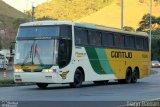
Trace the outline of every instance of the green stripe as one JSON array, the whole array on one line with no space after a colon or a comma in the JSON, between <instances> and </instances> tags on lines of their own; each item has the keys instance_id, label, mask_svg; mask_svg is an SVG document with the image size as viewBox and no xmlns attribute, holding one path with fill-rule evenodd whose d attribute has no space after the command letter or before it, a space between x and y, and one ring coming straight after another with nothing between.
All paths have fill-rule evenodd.
<instances>
[{"instance_id":1,"label":"green stripe","mask_svg":"<svg viewBox=\"0 0 160 107\"><path fill-rule=\"evenodd\" d=\"M95 72L99 74L114 74L114 73L110 65L107 55L105 51L105 49L101 48L87 48L89 47L85 48L88 56L89 58L90 63Z\"/></svg>"},{"instance_id":2,"label":"green stripe","mask_svg":"<svg viewBox=\"0 0 160 107\"><path fill-rule=\"evenodd\" d=\"M96 52L95 48L85 48L88 56L89 57L89 61L90 61L92 67L96 73L101 74L106 74L102 67L101 68L101 64L100 64L98 56Z\"/></svg>"},{"instance_id":3,"label":"green stripe","mask_svg":"<svg viewBox=\"0 0 160 107\"><path fill-rule=\"evenodd\" d=\"M113 72L108 59L106 53L104 49L101 48L97 48L95 49L98 56L98 58L100 62L101 66L105 72L105 73L109 74L113 74Z\"/></svg>"}]
</instances>

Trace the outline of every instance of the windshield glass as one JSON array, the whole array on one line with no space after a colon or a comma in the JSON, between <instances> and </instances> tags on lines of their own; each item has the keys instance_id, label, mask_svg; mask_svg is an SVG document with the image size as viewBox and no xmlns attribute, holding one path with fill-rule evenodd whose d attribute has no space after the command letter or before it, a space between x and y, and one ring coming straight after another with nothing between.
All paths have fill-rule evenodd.
<instances>
[{"instance_id":1,"label":"windshield glass","mask_svg":"<svg viewBox=\"0 0 160 107\"><path fill-rule=\"evenodd\" d=\"M59 36L60 32L60 26L22 26L24 27L20 27L18 33L18 37L46 37L55 36Z\"/></svg>"},{"instance_id":2,"label":"windshield glass","mask_svg":"<svg viewBox=\"0 0 160 107\"><path fill-rule=\"evenodd\" d=\"M53 58L54 54L54 46L55 48L54 44L55 40L23 40L21 41L17 41L16 46L16 50L15 61L14 63L18 65L46 65L54 64Z\"/></svg>"}]
</instances>

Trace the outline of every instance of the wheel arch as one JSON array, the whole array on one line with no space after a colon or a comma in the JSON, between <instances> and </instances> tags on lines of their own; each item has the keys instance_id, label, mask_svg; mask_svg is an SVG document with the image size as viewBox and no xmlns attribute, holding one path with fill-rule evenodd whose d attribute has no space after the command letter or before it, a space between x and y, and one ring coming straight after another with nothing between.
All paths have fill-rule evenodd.
<instances>
[{"instance_id":1,"label":"wheel arch","mask_svg":"<svg viewBox=\"0 0 160 107\"><path fill-rule=\"evenodd\" d=\"M80 66L76 69L78 69L82 72L83 76L83 81L85 81L85 74L84 69Z\"/></svg>"}]
</instances>

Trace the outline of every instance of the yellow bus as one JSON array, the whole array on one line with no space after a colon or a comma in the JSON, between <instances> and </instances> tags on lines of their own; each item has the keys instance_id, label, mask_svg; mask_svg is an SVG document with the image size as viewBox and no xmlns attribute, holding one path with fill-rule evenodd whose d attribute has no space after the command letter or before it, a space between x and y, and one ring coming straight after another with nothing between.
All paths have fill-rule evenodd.
<instances>
[{"instance_id":1,"label":"yellow bus","mask_svg":"<svg viewBox=\"0 0 160 107\"><path fill-rule=\"evenodd\" d=\"M47 84L58 83L56 84L67 83L72 87L81 87L83 82L88 81L92 81L97 84L106 84L110 80L116 80L121 83L136 83L138 78L139 79L150 75L150 55L148 34L141 32L130 32L108 27L97 25L83 23L79 23L64 21L39 21L35 22L32 22L21 24L18 31L16 39L16 51L14 59L15 70L14 74L14 78L15 82L23 82L36 83L39 88L45 88L49 85Z\"/></svg>"}]
</instances>

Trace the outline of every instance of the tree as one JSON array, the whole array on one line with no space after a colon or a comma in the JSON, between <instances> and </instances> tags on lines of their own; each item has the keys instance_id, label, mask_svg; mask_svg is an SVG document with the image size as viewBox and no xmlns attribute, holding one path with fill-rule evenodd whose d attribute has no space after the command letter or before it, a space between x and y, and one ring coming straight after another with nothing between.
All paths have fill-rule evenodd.
<instances>
[{"instance_id":1,"label":"tree","mask_svg":"<svg viewBox=\"0 0 160 107\"><path fill-rule=\"evenodd\" d=\"M15 19L13 22L13 27L16 32L20 24L24 23L29 21L29 19L25 18L17 18L19 19Z\"/></svg>"},{"instance_id":2,"label":"tree","mask_svg":"<svg viewBox=\"0 0 160 107\"><path fill-rule=\"evenodd\" d=\"M160 4L160 0L154 0L154 2L155 2L159 5Z\"/></svg>"},{"instance_id":3,"label":"tree","mask_svg":"<svg viewBox=\"0 0 160 107\"><path fill-rule=\"evenodd\" d=\"M139 26L141 27L137 28L137 31L143 31L148 32L150 28L150 14L148 13L149 14L145 14L142 19L139 23ZM152 16L152 25L154 30L154 25L157 24L157 20L155 16Z\"/></svg>"},{"instance_id":4,"label":"tree","mask_svg":"<svg viewBox=\"0 0 160 107\"><path fill-rule=\"evenodd\" d=\"M55 19L47 17L44 17L36 19L37 21L50 20L58 20L56 19Z\"/></svg>"},{"instance_id":5,"label":"tree","mask_svg":"<svg viewBox=\"0 0 160 107\"><path fill-rule=\"evenodd\" d=\"M152 31L153 36L154 35L159 35L160 38L160 28L158 28Z\"/></svg>"},{"instance_id":6,"label":"tree","mask_svg":"<svg viewBox=\"0 0 160 107\"><path fill-rule=\"evenodd\" d=\"M126 31L131 31L135 32L135 29L131 27L127 26L125 26L122 28Z\"/></svg>"},{"instance_id":7,"label":"tree","mask_svg":"<svg viewBox=\"0 0 160 107\"><path fill-rule=\"evenodd\" d=\"M158 17L152 16L152 41L151 47L152 45L151 49L152 47L152 53L151 51L152 55L152 59L155 59L160 60L160 17ZM137 31L141 31L148 32L149 34L150 28L150 14L145 14L142 19L139 23L139 29L138 27ZM157 35L155 36L153 36L153 35Z\"/></svg>"},{"instance_id":8,"label":"tree","mask_svg":"<svg viewBox=\"0 0 160 107\"><path fill-rule=\"evenodd\" d=\"M159 16L156 20L156 23L160 25L160 18Z\"/></svg>"}]
</instances>

